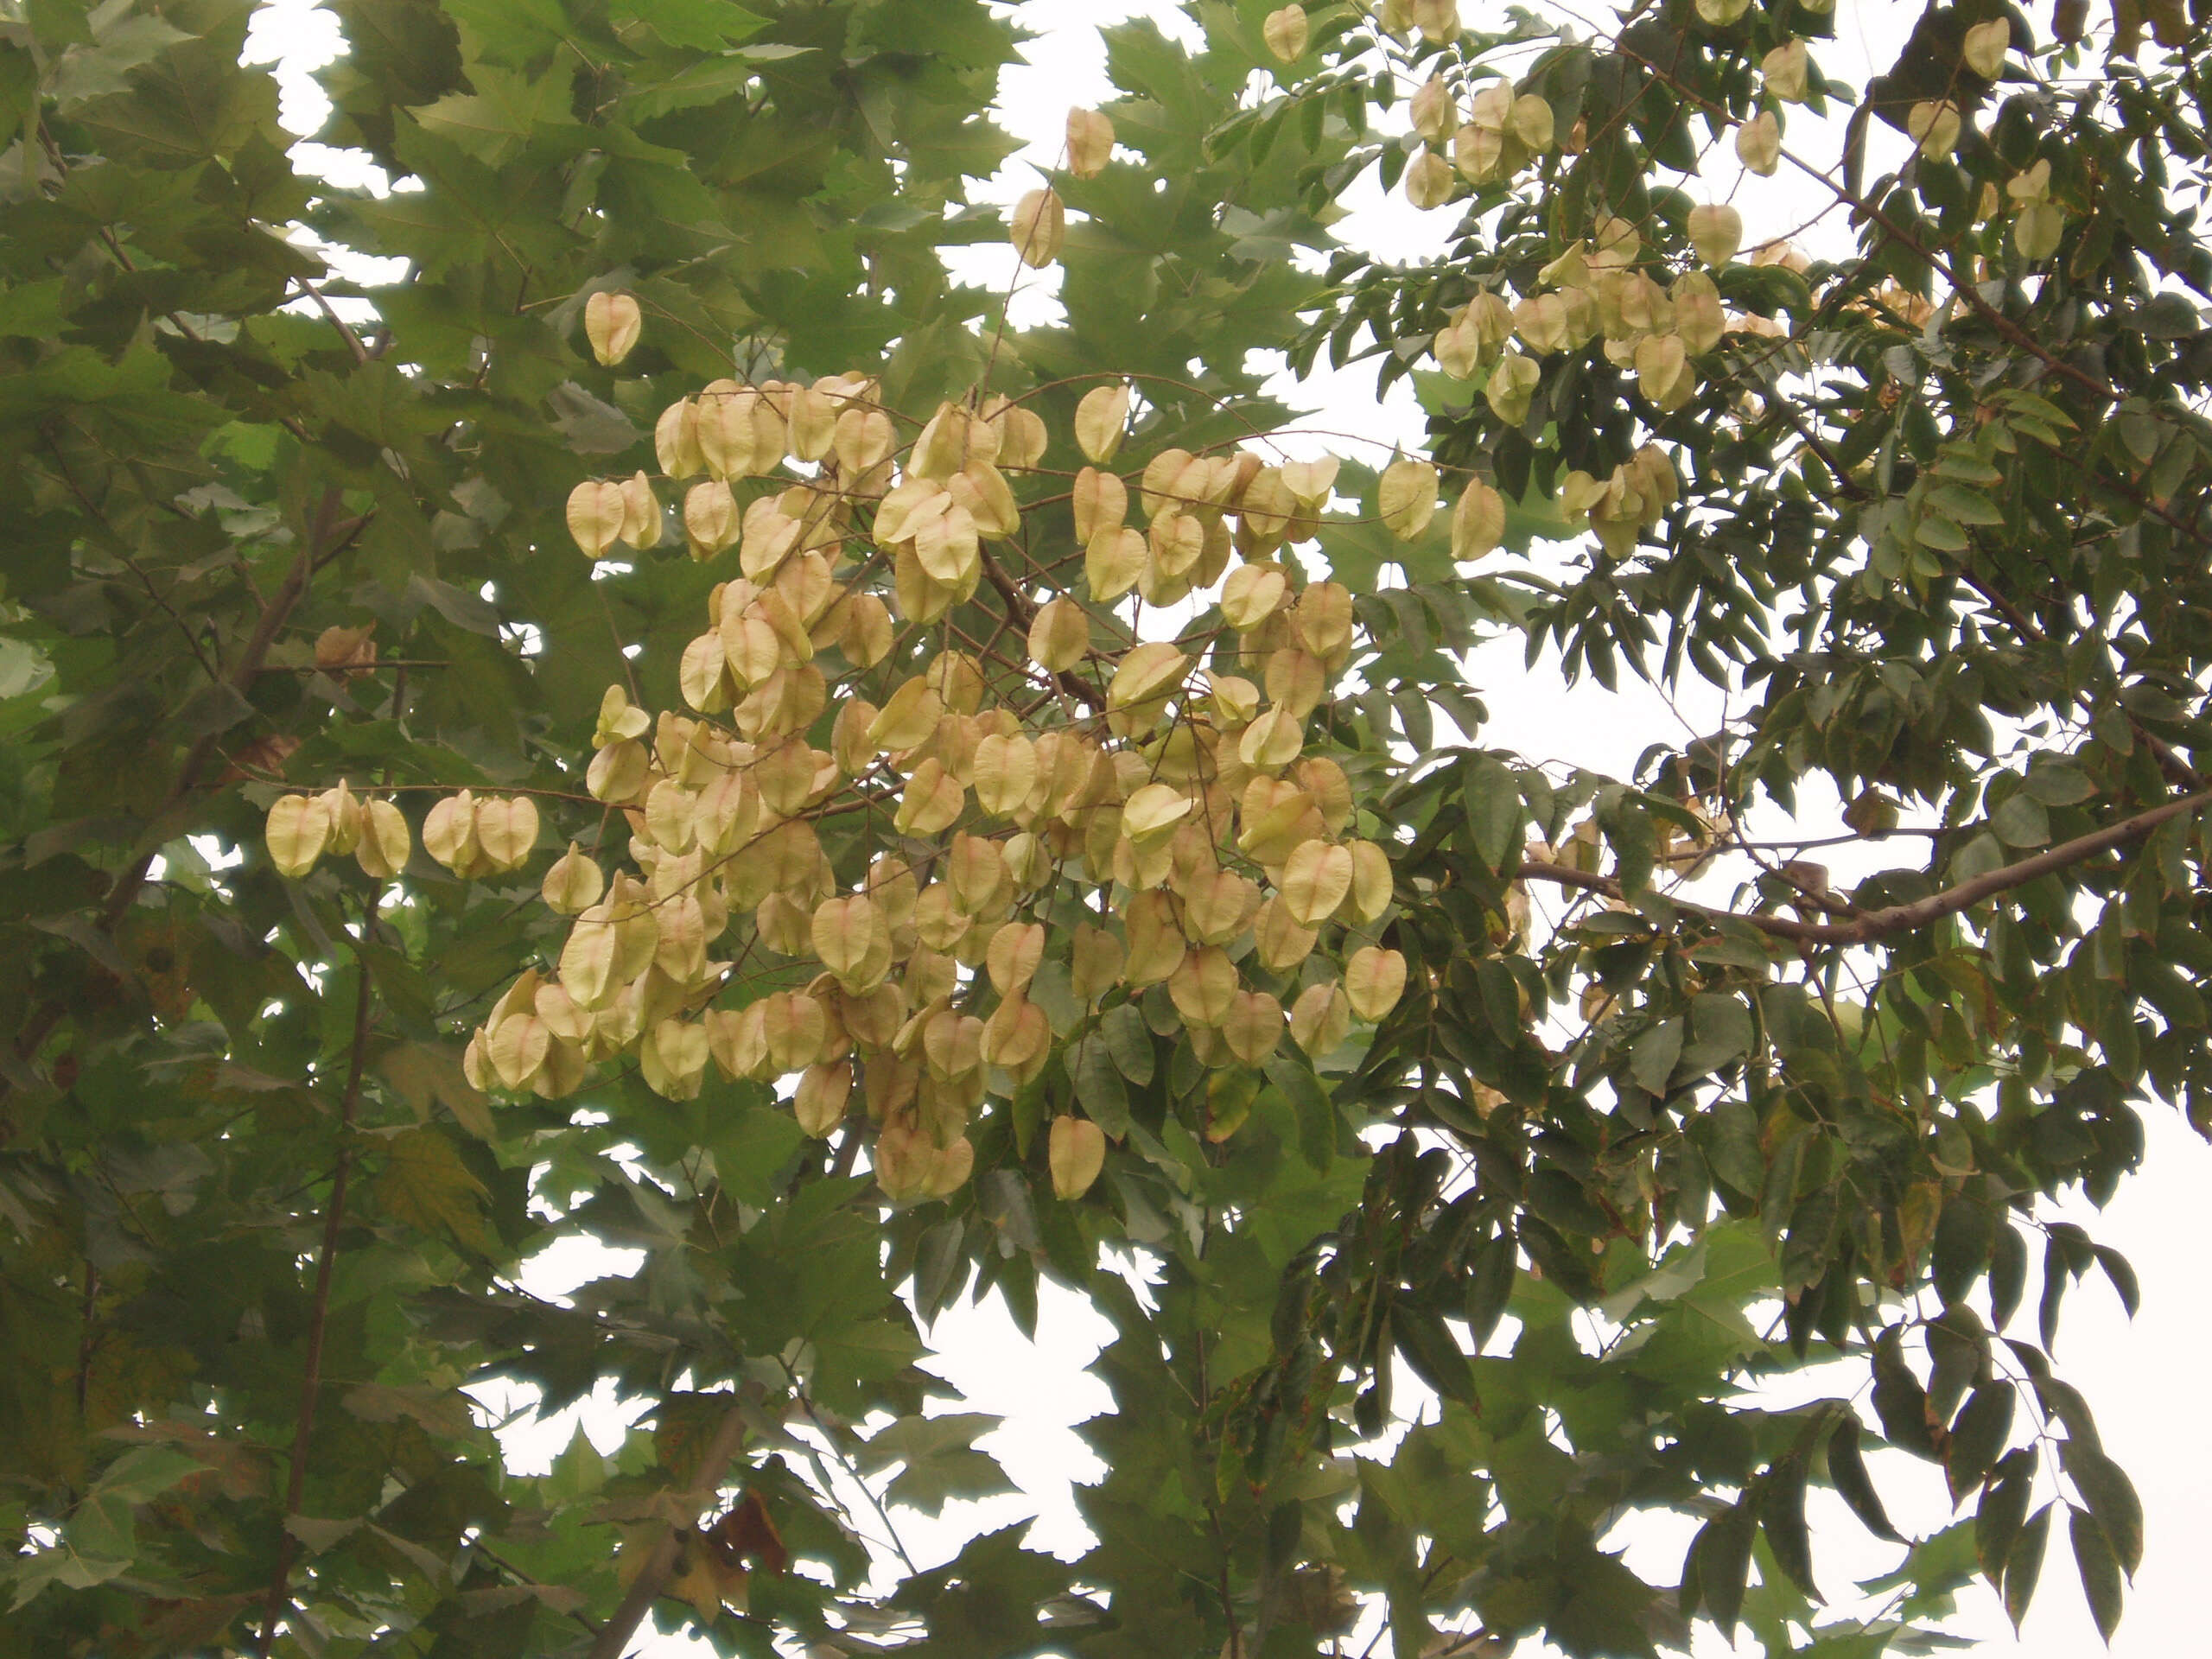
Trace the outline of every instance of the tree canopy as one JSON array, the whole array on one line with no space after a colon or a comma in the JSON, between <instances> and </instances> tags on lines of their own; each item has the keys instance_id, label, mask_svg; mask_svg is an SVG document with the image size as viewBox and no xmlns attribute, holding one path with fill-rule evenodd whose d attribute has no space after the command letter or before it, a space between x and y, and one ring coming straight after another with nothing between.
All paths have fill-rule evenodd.
<instances>
[{"instance_id":1,"label":"tree canopy","mask_svg":"<svg viewBox=\"0 0 2212 1659\"><path fill-rule=\"evenodd\" d=\"M2211 1128L2204 693L2212 668L2212 359L2203 0L1929 4L1865 85L1844 84L1833 0L1637 0L1597 29L1565 9L1192 0L1188 40L1139 20L1103 31L1114 88L1010 213L983 190L1017 145L993 117L1029 7L928 0L327 0L344 32L320 141L365 153L391 188L334 184L280 122L270 72L243 61L251 0L0 1L0 1009L1 1655L620 1655L652 1620L733 1654L1211 1656L1396 1654L1683 1652L1701 1621L1777 1654L1924 1652L1977 1573L2022 1617L2056 1529L2107 1635L2142 1550L2141 1507L2054 1354L2067 1290L2094 1272L2133 1303L2128 1263L2049 1203L2115 1194L2156 1111ZM963 1298L1075 1294L1112 1324L1077 1560L991 1531L927 1570L883 1546L894 1512L1005 1489L976 1414L923 1367L937 1314ZM1492 744L1467 653L1507 639L1542 678L1728 694L1722 723L1618 776ZM1411 384L1429 424L1417 452L1301 434L1297 389L1324 360ZM608 1457L580 1437L543 1477L513 1471L479 1395L501 1382L552 1410L612 1391L637 1422ZM1809 1489L1832 1488L1898 1561L1872 1616L1827 1611ZM1352 236L1346 203L1377 182L1452 228L1440 257L1387 260ZM523 1266L564 1240L622 1247L641 1264L543 1299ZM1884 1503L1920 1459L1957 1518L1908 1537ZM1803 224L1745 223L1743 175L1796 177ZM1658 1572L1623 1557L1637 1516L1668 1514L1692 1541ZM1007 280L956 280L947 252L980 245Z\"/></svg>"}]
</instances>

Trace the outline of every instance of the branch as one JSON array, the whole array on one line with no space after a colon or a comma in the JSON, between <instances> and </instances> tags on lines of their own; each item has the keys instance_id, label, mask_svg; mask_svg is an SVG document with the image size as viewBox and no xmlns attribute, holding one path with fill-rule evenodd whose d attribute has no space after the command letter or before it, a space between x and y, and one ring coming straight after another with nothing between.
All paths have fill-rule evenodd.
<instances>
[{"instance_id":1,"label":"branch","mask_svg":"<svg viewBox=\"0 0 2212 1659\"><path fill-rule=\"evenodd\" d=\"M1868 911L1845 923L1811 922L1675 901L1677 908L1711 921L1741 921L1771 937L1807 944L1848 946L1874 943L1897 934L1916 931L2040 877L2144 839L2162 824L2212 802L2212 790L2195 792L1910 903ZM1618 878L1577 870L1547 860L1524 860L1516 873L1521 879L1541 880L1620 899L1624 896Z\"/></svg>"},{"instance_id":2,"label":"branch","mask_svg":"<svg viewBox=\"0 0 2212 1659\"><path fill-rule=\"evenodd\" d=\"M377 918L374 899L365 913L356 953L359 978L351 1052L339 1116L339 1144L319 1253L283 1519L286 1522L301 1512L308 1452L321 1383L321 1369L335 1257L344 1217L353 1151L350 1135L362 1090L372 1007L372 978L364 950ZM287 1523L280 1530L276 1566L265 1602L262 1628L253 1651L265 1659L289 1602L289 1583L296 1539Z\"/></svg>"},{"instance_id":3,"label":"branch","mask_svg":"<svg viewBox=\"0 0 2212 1659\"><path fill-rule=\"evenodd\" d=\"M677 1525L672 1522L655 1544L614 1614L600 1631L587 1652L587 1659L621 1659L631 1638L672 1574L681 1553ZM742 1440L744 1428L741 1408L733 1402L705 1448L692 1485L682 1497L683 1503L695 1516L715 1500L724 1475Z\"/></svg>"}]
</instances>

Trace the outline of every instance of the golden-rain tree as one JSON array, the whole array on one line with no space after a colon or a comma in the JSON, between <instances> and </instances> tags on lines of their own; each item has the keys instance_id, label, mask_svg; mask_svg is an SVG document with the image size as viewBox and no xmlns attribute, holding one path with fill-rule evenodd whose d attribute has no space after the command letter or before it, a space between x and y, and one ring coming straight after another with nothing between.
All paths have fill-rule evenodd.
<instances>
[{"instance_id":1,"label":"golden-rain tree","mask_svg":"<svg viewBox=\"0 0 2212 1659\"><path fill-rule=\"evenodd\" d=\"M2141 1552L2140 1506L2051 1357L2066 1288L2094 1270L2133 1301L2127 1263L2039 1201L2116 1190L2152 1109L2205 1120L2201 715L2208 562L2202 18L2183 5L1929 6L1865 86L1838 78L1834 9L1798 0L1638 3L1600 30L1541 10L1195 3L1191 47L1140 21L1103 31L1113 100L1071 113L1057 161L1008 213L969 200L1014 148L991 115L1022 21L969 0L340 0L329 129L404 188L356 191L302 170L234 0L0 6L0 417L13 442L0 620L0 979L16 1028L0 1058L0 1510L14 1545L0 1654L622 1654L653 1618L730 1650L976 1656L1496 1652L1540 1637L1579 1656L1685 1649L1700 1618L1779 1653L1916 1651L1977 1572L2022 1616L2056 1526L2107 1632ZM992 1532L925 1571L898 1543L897 1515L1005 1487L921 1358L943 1307L994 1292L1028 1325L1049 1283L1110 1320L1087 1554L1065 1563ZM1465 652L1519 636L1532 672L1731 690L1723 726L1619 779L1490 747ZM1310 432L1263 375L1327 353L1411 378L1430 423L1419 454ZM543 1477L512 1472L480 1400L504 1382L550 1410L613 1392L636 1422L612 1456L579 1437ZM1899 1555L1874 1611L1824 1611L1804 1501L1820 1484ZM1376 178L1452 228L1443 257L1392 264L1346 238L1346 194ZM593 1239L642 1258L554 1302L527 1289L530 1257ZM1924 1460L1962 1518L1906 1538L1883 1503L1912 1473L1878 1446ZM1822 228L1745 225L1737 180L1796 173ZM1865 880L1831 883L1796 797L1832 787ZM1690 1517L1694 1541L1655 1580L1619 1553L1648 1510ZM1781 1409L1751 1384L1819 1364L1852 1386ZM1004 284L954 282L945 249L995 246ZM1023 327L1008 291L1051 271L1057 314Z\"/></svg>"}]
</instances>

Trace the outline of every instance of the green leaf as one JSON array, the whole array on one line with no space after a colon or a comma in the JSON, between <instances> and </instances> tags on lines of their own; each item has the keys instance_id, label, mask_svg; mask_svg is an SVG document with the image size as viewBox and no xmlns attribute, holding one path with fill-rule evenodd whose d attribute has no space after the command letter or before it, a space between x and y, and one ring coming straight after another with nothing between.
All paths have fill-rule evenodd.
<instances>
[{"instance_id":1,"label":"green leaf","mask_svg":"<svg viewBox=\"0 0 2212 1659\"><path fill-rule=\"evenodd\" d=\"M2104 1529L2088 1511L2069 1505L2069 1536L2084 1594L2101 1636L2108 1645L2121 1618L2124 1598L2120 1573Z\"/></svg>"},{"instance_id":2,"label":"green leaf","mask_svg":"<svg viewBox=\"0 0 2212 1659\"><path fill-rule=\"evenodd\" d=\"M2003 1572L2002 1597L2006 1614L2018 1630L2024 1620L2035 1590L2045 1552L2053 1505L2046 1503L2021 1527L2005 1555Z\"/></svg>"}]
</instances>

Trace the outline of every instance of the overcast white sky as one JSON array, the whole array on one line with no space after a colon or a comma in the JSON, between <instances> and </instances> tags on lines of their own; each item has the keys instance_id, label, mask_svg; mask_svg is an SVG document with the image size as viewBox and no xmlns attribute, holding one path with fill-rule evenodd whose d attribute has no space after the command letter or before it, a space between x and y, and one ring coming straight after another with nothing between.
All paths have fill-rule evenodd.
<instances>
[{"instance_id":1,"label":"overcast white sky","mask_svg":"<svg viewBox=\"0 0 2212 1659\"><path fill-rule=\"evenodd\" d=\"M2212 1175L2212 1152L2164 1108L2151 1107L2147 1165L2106 1216L2069 1211L2130 1258L2142 1278L2143 1313L2131 1324L2101 1280L2087 1281L2069 1297L2057 1356L2061 1372L2089 1396L2108 1450L2134 1478L2148 1513L2147 1552L2112 1651L2124 1659L2152 1659L2205 1649L2202 1591L2190 1564L2212 1555L2212 1510L2205 1502L2212 1447L2203 1398L2212 1344L2194 1238ZM1071 1426L1109 1406L1105 1389L1083 1373L1106 1328L1078 1298L1047 1293L1036 1345L1022 1340L997 1303L947 1313L930 1333L940 1357L931 1363L964 1395L963 1408L1001 1414L1006 1425L987 1439L1023 1492L981 1504L952 1503L942 1522L897 1516L902 1541L925 1567L950 1555L973 1531L1033 1514L1033 1546L1073 1556L1086 1542L1070 1488L1098 1471ZM1625 776L1646 745L1713 728L1719 696L1689 697L1680 717L1646 690L1611 695L1590 683L1563 690L1548 662L1524 673L1517 639L1478 654L1473 676L1494 716L1484 742ZM1057 155L1066 108L1109 98L1097 27L1147 14L1176 34L1188 28L1170 4L1093 0L1021 7L1027 26L1044 31L1001 82L1004 124L1029 143L988 193L1008 201L1037 181L1030 165ZM2055 1539L2024 1636L2016 1643L1993 1595L1979 1585L1964 1593L1955 1630L2022 1659L2073 1659L2098 1647L2063 1539ZM276 0L257 22L257 55L282 59L288 124L311 133L321 120L321 99L304 73L335 46L335 27L305 0ZM1307 384L1293 399L1320 411L1322 426L1417 443L1421 426L1404 390L1378 409L1370 372L1354 371ZM1829 73L1858 81L1893 58L1916 8L1887 0L1841 0L1838 43L1822 60ZM1816 1494L1812 1509L1824 1587L1843 1602L1848 1580L1889 1571L1899 1552L1870 1540L1831 1495ZM1448 209L1427 215L1375 194L1371 175L1343 235L1404 257L1438 248L1456 216ZM1750 242L1794 230L1810 212L1803 186L1785 171L1771 181L1745 177L1721 188L1744 211ZM1884 1453L1875 1471L1886 1493L1916 1484L1920 1502L1891 1506L1901 1528L1931 1532L1949 1518L1936 1471L1899 1456ZM1658 1522L1626 1539L1637 1566L1663 1580L1678 1570L1681 1534ZM552 1290L610 1268L585 1249L540 1265L540 1288ZM963 276L997 285L1011 273L1011 249L957 250ZM570 1431L561 1422L516 1442L525 1458L550 1458ZM607 1450L620 1438L620 1414L604 1408L585 1413L587 1431ZM694 1652L692 1644L664 1637L639 1649L657 1656ZM1808 119L1796 111L1789 143L1814 151ZM1461 3L1471 22L1503 5ZM1707 1630L1700 1655L1727 1651ZM334 175L348 173L345 157L330 155Z\"/></svg>"}]
</instances>

